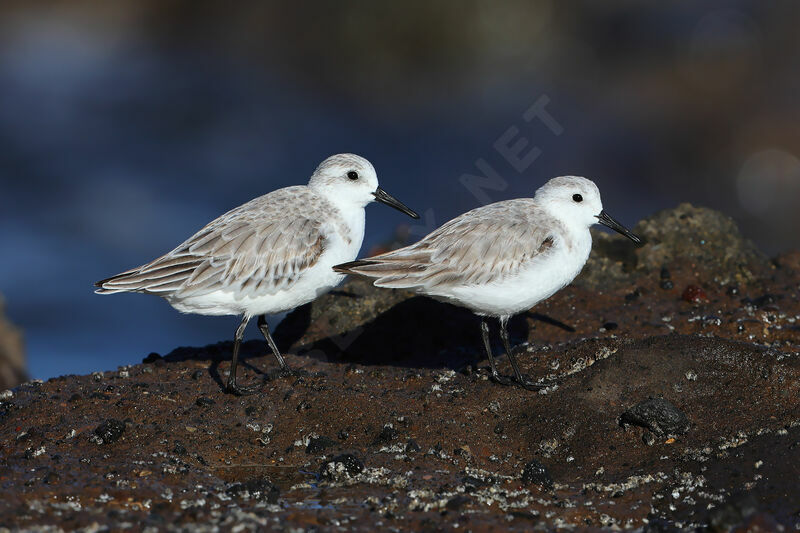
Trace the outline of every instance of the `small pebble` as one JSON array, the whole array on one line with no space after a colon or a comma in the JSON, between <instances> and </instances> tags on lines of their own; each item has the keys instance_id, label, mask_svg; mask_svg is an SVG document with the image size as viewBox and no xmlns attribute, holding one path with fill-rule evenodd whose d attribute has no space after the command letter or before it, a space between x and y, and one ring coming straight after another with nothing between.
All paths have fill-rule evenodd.
<instances>
[{"instance_id":1,"label":"small pebble","mask_svg":"<svg viewBox=\"0 0 800 533\"><path fill-rule=\"evenodd\" d=\"M209 406L215 404L215 402L213 399L206 397L200 397L196 399L195 404L200 407L204 407Z\"/></svg>"},{"instance_id":2,"label":"small pebble","mask_svg":"<svg viewBox=\"0 0 800 533\"><path fill-rule=\"evenodd\" d=\"M94 431L95 435L101 439L103 444L107 444L115 442L121 437L125 429L125 423L116 419L108 419L97 427Z\"/></svg>"},{"instance_id":3,"label":"small pebble","mask_svg":"<svg viewBox=\"0 0 800 533\"><path fill-rule=\"evenodd\" d=\"M42 482L49 485L58 483L61 479L61 476L57 473L53 471L49 471L42 479Z\"/></svg>"},{"instance_id":4,"label":"small pebble","mask_svg":"<svg viewBox=\"0 0 800 533\"><path fill-rule=\"evenodd\" d=\"M250 480L244 483L236 483L227 488L226 492L229 496L251 498L265 501L271 504L277 504L280 493L279 489L267 477L261 477Z\"/></svg>"},{"instance_id":5,"label":"small pebble","mask_svg":"<svg viewBox=\"0 0 800 533\"><path fill-rule=\"evenodd\" d=\"M468 497L461 494L458 494L446 502L445 507L446 509L452 511L459 511L463 507L472 502L471 498Z\"/></svg>"},{"instance_id":6,"label":"small pebble","mask_svg":"<svg viewBox=\"0 0 800 533\"><path fill-rule=\"evenodd\" d=\"M523 470L521 479L523 484L527 485L534 484L541 486L544 490L552 490L554 486L553 481L546 467L536 460L532 460L526 464Z\"/></svg>"},{"instance_id":7,"label":"small pebble","mask_svg":"<svg viewBox=\"0 0 800 533\"><path fill-rule=\"evenodd\" d=\"M398 437L398 433L392 425L388 424L383 427L381 431L378 435L373 443L374 445L386 444L390 442Z\"/></svg>"},{"instance_id":8,"label":"small pebble","mask_svg":"<svg viewBox=\"0 0 800 533\"><path fill-rule=\"evenodd\" d=\"M365 466L363 462L353 454L343 454L325 462L321 466L319 474L322 478L335 480L344 477L349 477L354 476L360 473L364 470Z\"/></svg>"},{"instance_id":9,"label":"small pebble","mask_svg":"<svg viewBox=\"0 0 800 533\"><path fill-rule=\"evenodd\" d=\"M417 452L421 451L421 448L417 442L410 438L406 444L405 449L406 453Z\"/></svg>"},{"instance_id":10,"label":"small pebble","mask_svg":"<svg viewBox=\"0 0 800 533\"><path fill-rule=\"evenodd\" d=\"M319 436L310 439L305 451L306 454L315 455L319 455L325 450L332 447L336 446L337 442L328 437L324 436Z\"/></svg>"},{"instance_id":11,"label":"small pebble","mask_svg":"<svg viewBox=\"0 0 800 533\"><path fill-rule=\"evenodd\" d=\"M632 292L625 295L625 299L627 302L631 302L637 299L641 294L641 293L638 288Z\"/></svg>"},{"instance_id":12,"label":"small pebble","mask_svg":"<svg viewBox=\"0 0 800 533\"><path fill-rule=\"evenodd\" d=\"M695 285L689 285L683 292L681 297L685 302L695 303L708 302L708 296L702 287Z\"/></svg>"},{"instance_id":13,"label":"small pebble","mask_svg":"<svg viewBox=\"0 0 800 533\"><path fill-rule=\"evenodd\" d=\"M623 427L634 425L646 428L658 436L675 436L684 434L690 429L690 423L686 415L671 403L663 398L652 398L641 402L624 412L619 419L619 424Z\"/></svg>"}]
</instances>

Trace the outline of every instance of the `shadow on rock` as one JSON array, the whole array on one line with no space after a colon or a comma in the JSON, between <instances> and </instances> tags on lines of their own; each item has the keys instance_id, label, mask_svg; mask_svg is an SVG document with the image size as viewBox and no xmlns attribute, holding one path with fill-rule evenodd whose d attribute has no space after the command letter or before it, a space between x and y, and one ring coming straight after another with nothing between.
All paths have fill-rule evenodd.
<instances>
[{"instance_id":1,"label":"shadow on rock","mask_svg":"<svg viewBox=\"0 0 800 533\"><path fill-rule=\"evenodd\" d=\"M276 329L275 340L282 349L288 348L301 354L324 360L350 362L369 365L389 365L427 368L446 367L458 369L486 358L480 335L478 317L468 310L421 296L416 296L403 301L366 323L341 333L337 333L306 344L297 344L306 332L310 318L310 307L296 311ZM524 315L519 315L509 322L509 332L514 344L527 338L527 323ZM499 355L504 353L499 344L496 319L489 319L494 352ZM542 320L548 320L547 316L538 318Z\"/></svg>"}]
</instances>

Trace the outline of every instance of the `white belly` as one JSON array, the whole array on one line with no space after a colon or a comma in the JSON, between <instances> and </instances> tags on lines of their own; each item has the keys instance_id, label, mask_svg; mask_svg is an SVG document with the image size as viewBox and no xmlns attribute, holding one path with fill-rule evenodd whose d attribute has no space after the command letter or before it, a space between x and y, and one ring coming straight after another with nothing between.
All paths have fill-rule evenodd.
<instances>
[{"instance_id":1,"label":"white belly","mask_svg":"<svg viewBox=\"0 0 800 533\"><path fill-rule=\"evenodd\" d=\"M580 272L588 257L590 245L587 249L570 249L562 248L531 262L528 267L514 276L494 281L488 284L447 287L439 287L425 293L438 299L467 308L479 315L497 317L514 315L529 309L541 301L546 299L570 283Z\"/></svg>"}]
</instances>

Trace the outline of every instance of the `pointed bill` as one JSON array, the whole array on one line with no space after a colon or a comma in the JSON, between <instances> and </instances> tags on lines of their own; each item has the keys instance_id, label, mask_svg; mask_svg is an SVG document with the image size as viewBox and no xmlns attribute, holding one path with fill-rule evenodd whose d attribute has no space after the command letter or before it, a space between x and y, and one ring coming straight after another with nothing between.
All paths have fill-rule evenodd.
<instances>
[{"instance_id":1,"label":"pointed bill","mask_svg":"<svg viewBox=\"0 0 800 533\"><path fill-rule=\"evenodd\" d=\"M379 186L373 194L376 200L377 201L394 208L402 212L415 219L420 219L419 215L404 204L389 194Z\"/></svg>"},{"instance_id":2,"label":"pointed bill","mask_svg":"<svg viewBox=\"0 0 800 533\"><path fill-rule=\"evenodd\" d=\"M633 241L635 244L642 244L643 241L611 216L604 210L597 216L599 223L609 228L614 230Z\"/></svg>"}]
</instances>

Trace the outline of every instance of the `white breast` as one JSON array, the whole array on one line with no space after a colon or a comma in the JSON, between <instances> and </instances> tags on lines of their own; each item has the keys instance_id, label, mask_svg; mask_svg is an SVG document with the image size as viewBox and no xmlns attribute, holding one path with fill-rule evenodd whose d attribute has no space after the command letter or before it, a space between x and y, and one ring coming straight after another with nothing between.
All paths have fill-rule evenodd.
<instances>
[{"instance_id":1,"label":"white breast","mask_svg":"<svg viewBox=\"0 0 800 533\"><path fill-rule=\"evenodd\" d=\"M549 251L534 259L516 275L499 279L487 284L442 287L425 293L438 299L468 308L479 315L500 317L514 315L529 309L541 301L548 298L571 282L582 270L591 249L591 235L587 229L577 235L571 235L567 238L557 240Z\"/></svg>"}]
</instances>

